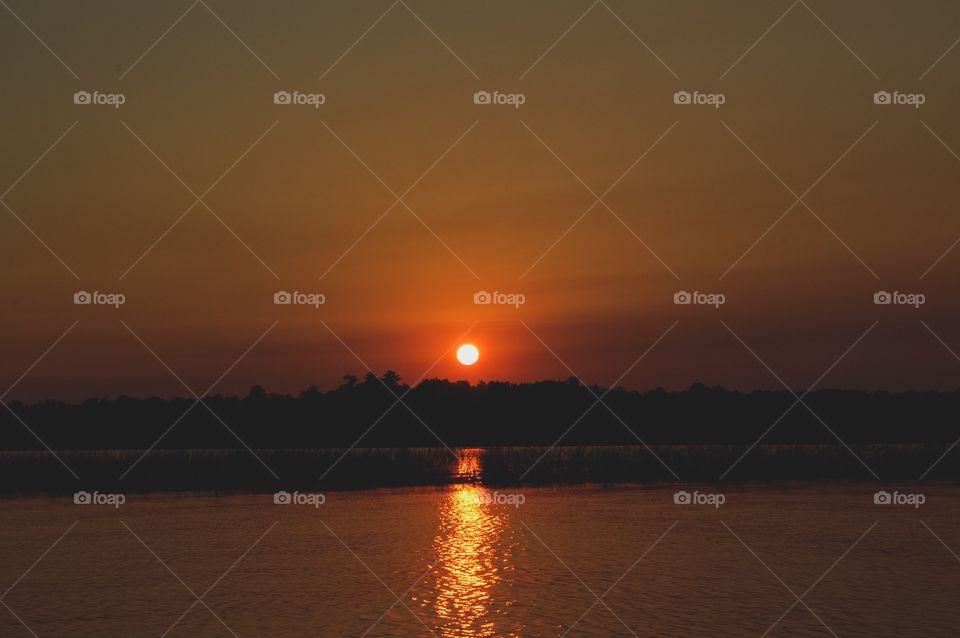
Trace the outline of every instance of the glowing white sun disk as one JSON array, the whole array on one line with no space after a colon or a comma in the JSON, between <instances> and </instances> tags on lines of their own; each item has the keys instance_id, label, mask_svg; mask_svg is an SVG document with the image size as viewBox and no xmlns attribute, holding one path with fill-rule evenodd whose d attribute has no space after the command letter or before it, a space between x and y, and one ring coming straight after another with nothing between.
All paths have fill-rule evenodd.
<instances>
[{"instance_id":1,"label":"glowing white sun disk","mask_svg":"<svg viewBox=\"0 0 960 638\"><path fill-rule=\"evenodd\" d=\"M457 359L462 365L469 366L473 365L479 360L479 351L477 347L472 344L463 344L458 349L456 355Z\"/></svg>"}]
</instances>

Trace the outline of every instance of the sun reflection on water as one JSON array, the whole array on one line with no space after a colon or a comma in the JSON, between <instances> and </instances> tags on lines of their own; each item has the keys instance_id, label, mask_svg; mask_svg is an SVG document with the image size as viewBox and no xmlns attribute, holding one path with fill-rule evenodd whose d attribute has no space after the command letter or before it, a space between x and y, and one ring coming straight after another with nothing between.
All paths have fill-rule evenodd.
<instances>
[{"instance_id":1,"label":"sun reflection on water","mask_svg":"<svg viewBox=\"0 0 960 638\"><path fill-rule=\"evenodd\" d=\"M476 483L456 483L444 496L439 513L439 528L434 540L434 549L438 558L436 570L432 575L435 598L432 602L439 625L440 635L447 637L479 638L495 635L496 612L510 601L494 600L494 589L512 570L512 545L504 537L509 525L508 514L500 507L486 503L482 497L485 490ZM463 481L479 477L479 454L467 449L461 457L457 472ZM501 629L496 635L504 635Z\"/></svg>"}]
</instances>

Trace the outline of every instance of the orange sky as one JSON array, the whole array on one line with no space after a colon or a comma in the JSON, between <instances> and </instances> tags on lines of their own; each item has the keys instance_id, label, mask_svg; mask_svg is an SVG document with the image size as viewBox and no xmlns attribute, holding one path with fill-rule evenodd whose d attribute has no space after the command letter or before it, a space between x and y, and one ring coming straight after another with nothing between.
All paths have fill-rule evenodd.
<instances>
[{"instance_id":1,"label":"orange sky","mask_svg":"<svg viewBox=\"0 0 960 638\"><path fill-rule=\"evenodd\" d=\"M0 106L0 194L15 215L0 207L1 290L0 391L17 382L6 399L186 393L182 384L137 340L137 336L197 393L204 391L273 325L212 391L239 393L255 383L283 392L336 384L342 374L395 369L408 381L428 376L521 380L578 375L585 381L629 386L679 388L698 381L741 388L811 385L878 321L820 385L879 388L957 388L960 363L939 340L960 352L956 287L960 249L939 259L960 235L960 175L957 77L960 48L930 67L960 37L960 8L937 3L813 2L792 8L763 39L756 41L791 5L787 2L610 4L565 1L460 3L411 1L384 14L391 3L208 3L212 11L187 3L33 3L10 0L10 7L55 54L10 14L0 15L0 70L7 90ZM128 300L120 309L73 305L77 290L122 292ZM923 292L927 302L920 308L874 305L877 290ZM481 349L481 362L467 370L446 353L466 333ZM321 308L273 305L276 290L323 293ZM674 305L677 290L724 293L722 308ZM522 293L527 301L519 308L472 303L477 290ZM125 94L122 107L74 105L72 95L81 90ZM326 95L321 108L273 104L278 89ZM926 95L923 107L875 105L878 89ZM673 104L679 90L724 94L722 108ZM522 107L473 104L477 90L524 94ZM31 370L30 366L77 320L76 326ZM769 229L812 184L809 194Z\"/></svg>"}]
</instances>

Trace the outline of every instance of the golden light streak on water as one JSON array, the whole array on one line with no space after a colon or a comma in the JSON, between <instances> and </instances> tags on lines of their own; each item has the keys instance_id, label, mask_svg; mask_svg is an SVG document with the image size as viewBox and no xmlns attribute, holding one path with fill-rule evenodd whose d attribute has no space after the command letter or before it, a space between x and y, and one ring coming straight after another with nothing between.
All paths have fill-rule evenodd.
<instances>
[{"instance_id":1,"label":"golden light streak on water","mask_svg":"<svg viewBox=\"0 0 960 638\"><path fill-rule=\"evenodd\" d=\"M445 495L440 508L438 530L434 540L434 548L439 561L433 575L436 597L433 604L441 635L447 637L480 638L495 635L494 606L501 610L507 601L494 601L492 595L494 588L511 570L512 545L501 540L509 522L503 508L483 502L484 489L474 482L456 484L453 489ZM479 477L479 458L476 452L467 449L462 455L456 472L463 480L470 481Z\"/></svg>"}]
</instances>

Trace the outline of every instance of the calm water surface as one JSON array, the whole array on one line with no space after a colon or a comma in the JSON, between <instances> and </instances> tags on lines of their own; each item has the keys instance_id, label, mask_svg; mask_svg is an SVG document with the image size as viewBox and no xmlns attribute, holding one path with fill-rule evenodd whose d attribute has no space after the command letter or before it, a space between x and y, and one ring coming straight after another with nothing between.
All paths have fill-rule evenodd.
<instances>
[{"instance_id":1,"label":"calm water surface","mask_svg":"<svg viewBox=\"0 0 960 638\"><path fill-rule=\"evenodd\" d=\"M726 488L722 507L675 505L673 487L576 487L502 490L501 501L520 492L525 503L499 503L482 485L464 484L446 488L328 493L322 506L274 505L272 495L131 495L121 508L79 506L64 498L6 499L0 504L0 602L0 636L247 636L563 636L763 636L956 636L960 613L960 560L950 552L960 550L960 488L940 485L921 485L927 501L921 508L873 505L874 484L841 484Z\"/></svg>"}]
</instances>

